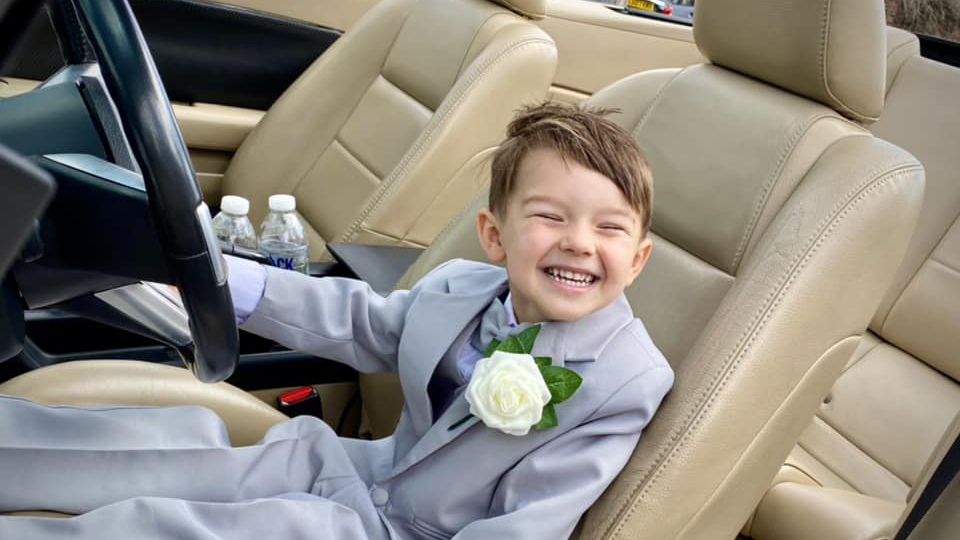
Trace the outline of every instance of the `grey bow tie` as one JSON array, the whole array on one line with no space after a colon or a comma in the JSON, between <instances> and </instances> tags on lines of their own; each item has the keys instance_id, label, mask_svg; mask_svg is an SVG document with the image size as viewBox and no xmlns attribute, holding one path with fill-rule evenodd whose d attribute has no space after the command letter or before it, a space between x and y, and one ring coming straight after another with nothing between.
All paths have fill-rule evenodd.
<instances>
[{"instance_id":1,"label":"grey bow tie","mask_svg":"<svg viewBox=\"0 0 960 540\"><path fill-rule=\"evenodd\" d=\"M533 325L529 323L521 323L514 326L510 326L510 320L503 303L499 298L494 298L482 316L477 330L471 337L471 346L482 354L493 339L502 341L512 334L518 333Z\"/></svg>"}]
</instances>

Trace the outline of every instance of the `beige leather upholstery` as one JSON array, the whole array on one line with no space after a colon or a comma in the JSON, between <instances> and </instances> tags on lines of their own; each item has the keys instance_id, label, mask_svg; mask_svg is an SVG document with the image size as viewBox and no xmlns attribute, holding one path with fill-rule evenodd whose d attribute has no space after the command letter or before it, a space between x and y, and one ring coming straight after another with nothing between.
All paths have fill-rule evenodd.
<instances>
[{"instance_id":1,"label":"beige leather upholstery","mask_svg":"<svg viewBox=\"0 0 960 540\"><path fill-rule=\"evenodd\" d=\"M711 62L760 79L823 103L852 118L862 121L873 121L879 116L883 105L883 85L885 77L884 44L885 11L883 2L812 0L805 2L787 2L764 0L738 0L734 2L713 1L697 3L696 10L695 40L701 51Z\"/></svg>"},{"instance_id":2,"label":"beige leather upholstery","mask_svg":"<svg viewBox=\"0 0 960 540\"><path fill-rule=\"evenodd\" d=\"M874 540L887 537L903 509L901 505L846 490L816 487L804 484L787 482L776 485L767 493L766 498L783 500L777 503L765 506L756 519L754 530L759 537L774 537L786 540Z\"/></svg>"},{"instance_id":3,"label":"beige leather upholstery","mask_svg":"<svg viewBox=\"0 0 960 540\"><path fill-rule=\"evenodd\" d=\"M224 420L232 443L236 446L250 445L258 441L269 427L287 418L282 413L244 391L226 383L208 384L201 383L186 369L144 362L113 360L91 360L58 364L23 374L0 385L0 394L20 396L43 404L85 406L128 405L133 406L186 405L200 405L210 408Z\"/></svg>"},{"instance_id":4,"label":"beige leather upholstery","mask_svg":"<svg viewBox=\"0 0 960 540\"><path fill-rule=\"evenodd\" d=\"M514 11L535 19L544 18L546 0L493 0L498 3Z\"/></svg>"},{"instance_id":5,"label":"beige leather upholstery","mask_svg":"<svg viewBox=\"0 0 960 540\"><path fill-rule=\"evenodd\" d=\"M537 23L556 41L559 54L558 68L551 94L554 99L579 102L578 94L584 98L598 90L620 79L635 73L652 69L681 67L704 61L693 40L692 27L664 22L655 19L628 15L611 10L608 5L582 0L551 0L547 7L546 17Z\"/></svg>"},{"instance_id":6,"label":"beige leather upholstery","mask_svg":"<svg viewBox=\"0 0 960 540\"><path fill-rule=\"evenodd\" d=\"M920 57L917 38L900 30L888 29L889 86L884 112L872 128L875 134L910 150L925 166L927 179L926 196L919 221L905 258L872 321L869 332L790 455L771 489L761 503L748 533L756 539L827 538L828 529L808 525L826 523L837 517L837 510L828 508L840 489L847 500L858 500L885 511L866 514L850 511L843 527L857 529L860 534L890 534L912 490L920 484L929 457L960 409L960 245L960 158L955 145L960 136L960 117L955 98L960 85L960 70ZM785 515L807 515L806 525L800 521L783 522Z\"/></svg>"},{"instance_id":7,"label":"beige leather upholstery","mask_svg":"<svg viewBox=\"0 0 960 540\"><path fill-rule=\"evenodd\" d=\"M223 180L223 193L243 195L251 200L251 220L258 222L265 216L267 197L273 193L291 193L298 198L298 211L305 221L312 259L324 259L326 241L384 244L426 245L483 186L485 181L478 163L503 136L508 119L520 105L544 99L556 68L556 49L551 39L532 22L487 0L385 0L373 9L307 69L276 102L238 150ZM500 2L529 14L542 13L543 0Z\"/></svg>"}]
</instances>

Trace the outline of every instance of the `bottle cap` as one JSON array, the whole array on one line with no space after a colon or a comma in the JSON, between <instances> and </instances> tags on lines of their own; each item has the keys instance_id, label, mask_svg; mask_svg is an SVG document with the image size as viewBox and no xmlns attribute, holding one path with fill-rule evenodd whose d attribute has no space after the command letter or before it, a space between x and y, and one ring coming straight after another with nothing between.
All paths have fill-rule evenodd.
<instances>
[{"instance_id":1,"label":"bottle cap","mask_svg":"<svg viewBox=\"0 0 960 540\"><path fill-rule=\"evenodd\" d=\"M296 206L296 200L293 195L281 194L277 194L269 196L268 201L269 208L271 211L282 212L289 212L295 210Z\"/></svg>"},{"instance_id":2,"label":"bottle cap","mask_svg":"<svg viewBox=\"0 0 960 540\"><path fill-rule=\"evenodd\" d=\"M227 195L222 197L220 205L221 210L233 215L243 216L248 214L249 210L249 201L245 198L239 196Z\"/></svg>"}]
</instances>

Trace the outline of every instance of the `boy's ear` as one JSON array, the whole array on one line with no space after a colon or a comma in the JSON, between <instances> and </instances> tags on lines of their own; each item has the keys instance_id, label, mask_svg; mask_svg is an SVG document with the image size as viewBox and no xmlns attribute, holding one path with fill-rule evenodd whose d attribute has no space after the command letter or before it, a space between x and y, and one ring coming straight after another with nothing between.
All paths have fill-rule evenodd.
<instances>
[{"instance_id":1,"label":"boy's ear","mask_svg":"<svg viewBox=\"0 0 960 540\"><path fill-rule=\"evenodd\" d=\"M489 260L493 263L501 263L505 258L505 251L501 243L500 228L498 221L495 215L487 209L481 209L477 216L477 232L480 243Z\"/></svg>"},{"instance_id":2,"label":"boy's ear","mask_svg":"<svg viewBox=\"0 0 960 540\"><path fill-rule=\"evenodd\" d=\"M648 260L653 248L652 240L648 236L639 243L631 268L631 276L629 283L631 284L644 268Z\"/></svg>"}]
</instances>

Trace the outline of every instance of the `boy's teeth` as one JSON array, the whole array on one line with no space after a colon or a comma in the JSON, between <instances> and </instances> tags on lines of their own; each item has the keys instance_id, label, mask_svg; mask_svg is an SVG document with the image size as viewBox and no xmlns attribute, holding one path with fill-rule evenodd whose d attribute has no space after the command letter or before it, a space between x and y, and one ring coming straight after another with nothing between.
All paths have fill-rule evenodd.
<instances>
[{"instance_id":1,"label":"boy's teeth","mask_svg":"<svg viewBox=\"0 0 960 540\"><path fill-rule=\"evenodd\" d=\"M555 280L567 285L574 286L584 287L588 286L594 282L596 278L592 275L588 274L584 274L567 270L552 268L548 268L547 273Z\"/></svg>"}]
</instances>

